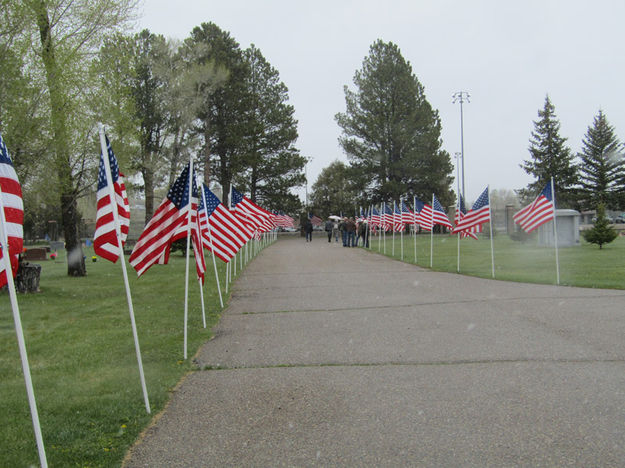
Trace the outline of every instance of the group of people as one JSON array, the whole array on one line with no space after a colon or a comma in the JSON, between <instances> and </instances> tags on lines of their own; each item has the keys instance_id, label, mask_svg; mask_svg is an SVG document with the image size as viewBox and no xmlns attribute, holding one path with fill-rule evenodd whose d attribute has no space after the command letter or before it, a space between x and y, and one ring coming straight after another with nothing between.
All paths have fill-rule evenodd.
<instances>
[{"instance_id":1,"label":"group of people","mask_svg":"<svg viewBox=\"0 0 625 468\"><path fill-rule=\"evenodd\" d=\"M325 224L325 231L328 237L328 242L331 243L333 237L338 244L340 236L342 240L343 247L357 247L361 239L364 247L369 247L369 233L367 220L357 221L353 218L344 217L336 220L328 219ZM303 229L306 238L306 242L312 242L313 226L310 220L306 220Z\"/></svg>"},{"instance_id":2,"label":"group of people","mask_svg":"<svg viewBox=\"0 0 625 468\"><path fill-rule=\"evenodd\" d=\"M368 248L368 232L366 220L356 222L353 217L349 218L345 217L339 220L330 220L326 221L325 228L328 238L328 242L331 242L333 237L334 237L336 243L341 235L343 247L357 247L360 239L362 239L362 245Z\"/></svg>"}]
</instances>

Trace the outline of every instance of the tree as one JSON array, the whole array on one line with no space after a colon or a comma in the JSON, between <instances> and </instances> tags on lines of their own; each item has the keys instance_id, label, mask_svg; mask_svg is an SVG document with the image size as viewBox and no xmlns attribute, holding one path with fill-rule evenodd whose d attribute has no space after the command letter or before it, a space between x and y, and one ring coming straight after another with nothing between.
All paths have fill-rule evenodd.
<instances>
[{"instance_id":1,"label":"tree","mask_svg":"<svg viewBox=\"0 0 625 468\"><path fill-rule=\"evenodd\" d=\"M312 186L311 202L315 212L325 216L333 214L338 215L343 214L347 215L353 213L357 202L357 185L354 183L352 175L353 170L343 162L336 160L322 170L316 181Z\"/></svg>"},{"instance_id":2,"label":"tree","mask_svg":"<svg viewBox=\"0 0 625 468\"><path fill-rule=\"evenodd\" d=\"M259 49L253 45L244 51L244 59L248 64L250 72L245 79L249 96L249 106L246 112L247 131L243 140L244 161L247 170L233 177L237 184L249 191L252 201L259 203L269 209L281 209L293 212L300 209L299 197L290 192L291 188L303 185L305 181L304 169L306 160L295 146L298 135L293 106L288 104L288 89L280 80L278 71L266 61Z\"/></svg>"},{"instance_id":3,"label":"tree","mask_svg":"<svg viewBox=\"0 0 625 468\"><path fill-rule=\"evenodd\" d=\"M520 167L537 179L520 192L521 198L530 199L536 196L550 181L553 176L555 190L558 204L565 206L571 204L575 198L573 190L577 182L577 168L574 164L570 148L565 145L566 138L559 136L560 124L555 115L555 108L546 95L544 108L538 111L539 120L534 121L534 129L531 134L529 150L530 154L530 159L523 162Z\"/></svg>"},{"instance_id":4,"label":"tree","mask_svg":"<svg viewBox=\"0 0 625 468\"><path fill-rule=\"evenodd\" d=\"M602 249L603 244L610 243L618 237L618 234L616 230L610 226L609 222L606 218L605 213L605 207L601 202L597 207L597 216L593 228L583 231L583 237L587 242L599 245L599 248Z\"/></svg>"},{"instance_id":5,"label":"tree","mask_svg":"<svg viewBox=\"0 0 625 468\"><path fill-rule=\"evenodd\" d=\"M164 143L164 132L167 120L167 110L164 105L164 100L165 91L168 87L167 77L159 66L168 60L169 49L163 36L151 33L146 29L134 36L133 68L134 72L131 79L131 91L134 101L135 116L139 126L139 137L140 151L137 159L133 162L134 167L140 171L143 179L145 198L145 224L149 222L154 211L154 190L158 186L157 171L161 165L162 157L161 151Z\"/></svg>"},{"instance_id":6,"label":"tree","mask_svg":"<svg viewBox=\"0 0 625 468\"><path fill-rule=\"evenodd\" d=\"M113 33L120 27L125 25L135 5L135 0L25 0L29 15L23 24L22 37L34 47L35 56L31 65L40 69L44 78L51 136L49 148L51 153L50 172L56 175L57 193L59 197L64 236L68 257L68 275L81 276L87 274L78 231L80 217L77 208L77 200L85 189L83 175L88 173L89 137L93 127L91 120L87 118L85 95L91 84L87 82L89 61L100 46L105 35Z\"/></svg>"},{"instance_id":7,"label":"tree","mask_svg":"<svg viewBox=\"0 0 625 468\"><path fill-rule=\"evenodd\" d=\"M214 173L222 187L224 204L228 204L230 187L233 176L244 170L242 142L248 132L245 115L249 105L249 97L246 86L246 78L249 73L249 67L243 56L238 43L227 33L213 23L203 23L191 31L191 37L185 40L184 46L193 52L197 64L213 63L216 67L227 70L227 77L219 87L205 86L201 88L201 103L197 115L199 122L196 130L204 142L204 164L205 182L210 182L210 177ZM213 154L217 158L210 158Z\"/></svg>"},{"instance_id":8,"label":"tree","mask_svg":"<svg viewBox=\"0 0 625 468\"><path fill-rule=\"evenodd\" d=\"M355 72L353 80L357 90L351 91L345 85L346 112L337 114L335 118L344 134L338 139L351 164L365 184L363 191L370 201L378 202L392 200L406 195L410 198L415 195L422 199L430 199L433 191L444 205L451 204L454 198L450 191L452 167L449 154L441 149L441 125L438 112L432 109L425 96L423 87L413 73L410 63L404 60L397 45L378 40L370 48L369 55L364 59L362 69Z\"/></svg>"},{"instance_id":9,"label":"tree","mask_svg":"<svg viewBox=\"0 0 625 468\"><path fill-rule=\"evenodd\" d=\"M620 196L625 189L623 185L625 178L625 167L621 151L622 147L614 132L614 128L609 124L603 113L600 109L592 124L589 128L582 142L582 151L579 155L581 162L579 167L580 173L580 200L585 208L602 204L610 208L618 208Z\"/></svg>"}]
</instances>

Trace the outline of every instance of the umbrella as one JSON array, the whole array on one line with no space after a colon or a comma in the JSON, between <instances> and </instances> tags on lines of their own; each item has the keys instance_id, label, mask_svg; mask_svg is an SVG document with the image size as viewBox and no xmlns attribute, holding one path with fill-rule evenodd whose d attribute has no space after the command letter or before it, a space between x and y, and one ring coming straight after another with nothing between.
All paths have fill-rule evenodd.
<instances>
[{"instance_id":1,"label":"umbrella","mask_svg":"<svg viewBox=\"0 0 625 468\"><path fill-rule=\"evenodd\" d=\"M343 219L339 216L335 215L331 215L327 217L330 219L336 220L340 220Z\"/></svg>"}]
</instances>

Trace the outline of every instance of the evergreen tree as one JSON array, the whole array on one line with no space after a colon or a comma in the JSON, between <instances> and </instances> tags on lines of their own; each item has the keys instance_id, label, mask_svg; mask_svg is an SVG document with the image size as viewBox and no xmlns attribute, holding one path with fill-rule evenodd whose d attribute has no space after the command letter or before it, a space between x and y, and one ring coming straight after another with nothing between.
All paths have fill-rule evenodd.
<instances>
[{"instance_id":1,"label":"evergreen tree","mask_svg":"<svg viewBox=\"0 0 625 468\"><path fill-rule=\"evenodd\" d=\"M233 175L237 185L249 192L252 200L269 209L287 210L291 212L299 211L300 207L299 197L290 191L291 187L302 186L305 181L304 169L306 160L295 146L298 135L293 105L288 104L288 89L280 79L278 71L267 62L258 48L253 45L242 53L250 71L246 78L249 104L245 114L247 130L241 142L243 144L245 172Z\"/></svg>"},{"instance_id":2,"label":"evergreen tree","mask_svg":"<svg viewBox=\"0 0 625 468\"><path fill-rule=\"evenodd\" d=\"M349 159L352 166L364 180L363 190L370 201L377 202L392 200L407 195L411 197L415 195L422 199L430 199L433 191L444 205L452 204L454 198L450 191L452 167L449 154L441 149L441 125L437 110L433 110L426 99L423 87L413 73L411 65L403 57L397 45L378 40L370 48L369 55L364 59L362 69L357 71L354 76L355 92L345 87L346 111L336 115L336 121L344 133L339 142Z\"/></svg>"},{"instance_id":3,"label":"evergreen tree","mask_svg":"<svg viewBox=\"0 0 625 468\"><path fill-rule=\"evenodd\" d=\"M583 231L583 237L587 242L597 244L601 250L603 245L609 243L616 239L618 235L617 231L611 227L605 215L605 207L601 202L597 207L597 216L593 228Z\"/></svg>"},{"instance_id":4,"label":"evergreen tree","mask_svg":"<svg viewBox=\"0 0 625 468\"><path fill-rule=\"evenodd\" d=\"M623 185L625 178L625 166L621 152L622 146L615 134L614 129L608 122L603 112L600 110L588 130L582 142L582 151L579 155L581 161L580 168L580 198L583 206L587 208L601 204L616 210L621 204L619 199L625 189Z\"/></svg>"},{"instance_id":5,"label":"evergreen tree","mask_svg":"<svg viewBox=\"0 0 625 468\"><path fill-rule=\"evenodd\" d=\"M531 135L529 150L530 154L530 159L523 162L520 166L529 174L533 175L536 180L528 185L526 189L520 191L521 196L526 199L530 199L536 196L550 181L553 176L557 202L561 206L570 205L574 199L573 189L577 182L577 168L574 164L570 148L565 145L566 138L559 136L560 124L555 115L555 108L546 95L544 108L538 111L539 120L534 121L534 130Z\"/></svg>"},{"instance_id":6,"label":"evergreen tree","mask_svg":"<svg viewBox=\"0 0 625 468\"><path fill-rule=\"evenodd\" d=\"M242 172L245 168L243 142L249 130L246 114L250 104L250 97L245 83L250 71L248 63L243 59L243 54L237 41L213 23L203 23L191 31L191 37L184 41L185 46L193 54L198 65L211 63L218 68L226 70L227 76L219 86L201 85L199 98L202 101L197 113L199 124L196 129L204 144L204 164L205 182L209 183L213 177L218 180L222 187L224 204L228 204L231 183L234 175Z\"/></svg>"}]
</instances>

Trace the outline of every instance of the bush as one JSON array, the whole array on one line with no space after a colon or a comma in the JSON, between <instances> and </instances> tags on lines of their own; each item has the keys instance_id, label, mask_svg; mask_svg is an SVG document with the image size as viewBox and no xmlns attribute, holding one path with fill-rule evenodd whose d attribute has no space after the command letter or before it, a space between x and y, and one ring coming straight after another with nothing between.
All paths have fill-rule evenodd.
<instances>
[{"instance_id":1,"label":"bush","mask_svg":"<svg viewBox=\"0 0 625 468\"><path fill-rule=\"evenodd\" d=\"M617 231L611 227L609 221L605 215L605 208L603 204L599 204L597 207L597 216L592 229L585 231L583 231L582 235L587 242L597 244L601 250L603 245L609 243L615 240L618 236Z\"/></svg>"}]
</instances>

